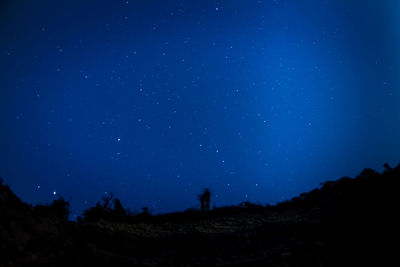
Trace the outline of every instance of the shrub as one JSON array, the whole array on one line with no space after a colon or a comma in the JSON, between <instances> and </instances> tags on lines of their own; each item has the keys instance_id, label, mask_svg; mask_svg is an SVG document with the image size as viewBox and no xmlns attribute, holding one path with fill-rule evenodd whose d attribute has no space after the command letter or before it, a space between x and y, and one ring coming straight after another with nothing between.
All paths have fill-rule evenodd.
<instances>
[{"instance_id":1,"label":"shrub","mask_svg":"<svg viewBox=\"0 0 400 267\"><path fill-rule=\"evenodd\" d=\"M47 205L37 205L33 207L33 211L36 215L48 217L56 217L60 218L64 220L67 220L70 212L69 209L69 201L67 201L62 197L60 196L59 198L55 200L51 203Z\"/></svg>"}]
</instances>

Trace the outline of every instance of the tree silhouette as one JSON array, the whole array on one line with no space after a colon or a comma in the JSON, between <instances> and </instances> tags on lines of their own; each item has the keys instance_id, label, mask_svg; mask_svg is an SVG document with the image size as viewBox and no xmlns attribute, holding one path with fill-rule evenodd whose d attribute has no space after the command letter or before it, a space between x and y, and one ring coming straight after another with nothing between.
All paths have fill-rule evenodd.
<instances>
[{"instance_id":1,"label":"tree silhouette","mask_svg":"<svg viewBox=\"0 0 400 267\"><path fill-rule=\"evenodd\" d=\"M112 209L112 205L114 197L114 195L111 191L108 195L103 196L102 200L103 202L102 207L103 205L103 208L107 210L108 209Z\"/></svg>"}]
</instances>

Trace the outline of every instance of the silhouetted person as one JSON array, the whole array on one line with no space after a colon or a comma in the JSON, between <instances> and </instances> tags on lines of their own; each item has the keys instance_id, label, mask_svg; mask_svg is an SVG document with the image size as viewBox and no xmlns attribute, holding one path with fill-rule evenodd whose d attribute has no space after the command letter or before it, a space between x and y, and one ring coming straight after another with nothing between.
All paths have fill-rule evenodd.
<instances>
[{"instance_id":1,"label":"silhouetted person","mask_svg":"<svg viewBox=\"0 0 400 267\"><path fill-rule=\"evenodd\" d=\"M208 212L210 209L210 200L211 194L209 189L204 189L203 193L199 195L199 198L201 206L201 212Z\"/></svg>"}]
</instances>

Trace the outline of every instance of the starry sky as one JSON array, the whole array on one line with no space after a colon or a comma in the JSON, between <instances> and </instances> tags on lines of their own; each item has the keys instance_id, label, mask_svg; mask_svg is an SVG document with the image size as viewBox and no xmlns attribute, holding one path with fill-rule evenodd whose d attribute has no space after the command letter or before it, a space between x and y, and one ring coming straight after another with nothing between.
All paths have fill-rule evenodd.
<instances>
[{"instance_id":1,"label":"starry sky","mask_svg":"<svg viewBox=\"0 0 400 267\"><path fill-rule=\"evenodd\" d=\"M205 186L212 190L212 206L233 205L245 200L273 204L314 188L324 181L355 175L366 167L379 169L384 163L397 164L400 160L400 3L395 0L260 0L194 1L186 0L98 1L2 0L0 4L0 175L24 201L31 203L46 203L61 195L70 201L73 217L111 192L127 207L136 211L146 205L155 213L178 211L198 206L197 196Z\"/></svg>"}]
</instances>

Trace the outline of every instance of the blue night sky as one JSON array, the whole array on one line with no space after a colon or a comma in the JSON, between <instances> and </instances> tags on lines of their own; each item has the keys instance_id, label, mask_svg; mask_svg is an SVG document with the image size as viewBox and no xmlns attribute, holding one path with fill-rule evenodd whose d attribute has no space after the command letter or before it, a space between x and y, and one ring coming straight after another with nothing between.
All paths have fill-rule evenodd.
<instances>
[{"instance_id":1,"label":"blue night sky","mask_svg":"<svg viewBox=\"0 0 400 267\"><path fill-rule=\"evenodd\" d=\"M0 7L0 175L23 200L32 203L47 203L59 194L70 200L74 216L93 204L112 191L126 207L137 210L146 205L155 213L183 210L198 205L197 194L207 186L213 193L212 205L231 205L246 200L273 204L314 188L324 181L355 175L367 166L379 170L383 163L398 164L400 159L400 4L395 0L378 1L374 0L346 1L333 0L199 1L144 1L54 1L2 0Z\"/></svg>"}]
</instances>

